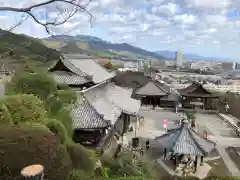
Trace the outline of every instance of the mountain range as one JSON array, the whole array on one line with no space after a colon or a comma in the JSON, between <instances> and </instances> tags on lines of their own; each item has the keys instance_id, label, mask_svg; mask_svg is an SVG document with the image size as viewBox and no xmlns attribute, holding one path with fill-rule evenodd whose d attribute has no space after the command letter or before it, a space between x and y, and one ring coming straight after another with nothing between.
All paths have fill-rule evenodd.
<instances>
[{"instance_id":1,"label":"mountain range","mask_svg":"<svg viewBox=\"0 0 240 180\"><path fill-rule=\"evenodd\" d=\"M53 36L43 39L43 43L47 46L58 50L64 53L78 53L87 55L91 56L95 56L105 58L111 57L112 58L122 58L143 59L147 59L166 60L167 58L155 52L151 52L131 45L126 43L119 43L121 44L107 42L99 38L90 36L82 35L73 36L65 35L59 35L57 36Z\"/></svg>"},{"instance_id":2,"label":"mountain range","mask_svg":"<svg viewBox=\"0 0 240 180\"><path fill-rule=\"evenodd\" d=\"M119 43L121 44L107 42L97 37L90 36L86 35L78 35L74 36L64 35L56 35L58 36L53 36L43 39L43 43L48 47L56 49L64 53L77 53L84 54L88 56L93 56L105 58L122 58L141 59L145 59L150 60L148 59L161 60L174 60L176 52L172 51L159 51L153 52L137 47L131 45L126 43ZM205 57L200 55L194 54L184 53L183 56L185 60L230 60L226 59L217 57Z\"/></svg>"},{"instance_id":3,"label":"mountain range","mask_svg":"<svg viewBox=\"0 0 240 180\"><path fill-rule=\"evenodd\" d=\"M195 54L187 53L183 53L183 58L186 60L196 60L194 61L201 60L215 60L218 61L216 60L220 61L218 60L222 61L220 60L230 61L230 59L229 58L213 57L207 57ZM175 59L176 53L175 51L156 51L156 53L160 54L165 57L169 59Z\"/></svg>"}]
</instances>

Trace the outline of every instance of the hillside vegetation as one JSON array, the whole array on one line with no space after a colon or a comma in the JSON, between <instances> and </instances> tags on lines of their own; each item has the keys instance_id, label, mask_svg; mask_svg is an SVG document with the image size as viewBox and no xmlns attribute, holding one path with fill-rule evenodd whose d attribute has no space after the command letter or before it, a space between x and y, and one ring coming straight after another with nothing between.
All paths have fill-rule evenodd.
<instances>
[{"instance_id":1,"label":"hillside vegetation","mask_svg":"<svg viewBox=\"0 0 240 180\"><path fill-rule=\"evenodd\" d=\"M10 69L18 67L26 62L25 60L28 60L36 62L38 64L47 64L52 61L56 60L60 55L61 54L57 51L53 49L46 47L41 41L41 40L26 36L27 35L22 35L16 34L2 30L0 30L0 56L1 58L0 65L5 64L3 65L9 69Z\"/></svg>"},{"instance_id":2,"label":"hillside vegetation","mask_svg":"<svg viewBox=\"0 0 240 180\"><path fill-rule=\"evenodd\" d=\"M144 49L139 48L126 43L121 43L119 44L115 43L111 43L95 37L89 36L80 35L74 36L63 35L59 35L59 36L50 37L43 40L43 43L47 46L52 48L54 43L54 45L58 45L54 47L62 52L67 53L75 53L86 54L90 56L92 56L104 58L130 58L139 59L137 58L146 59L150 59L163 60L167 59L163 56L157 53L148 51ZM57 42L62 42L58 44ZM65 46L62 45L65 43Z\"/></svg>"}]
</instances>

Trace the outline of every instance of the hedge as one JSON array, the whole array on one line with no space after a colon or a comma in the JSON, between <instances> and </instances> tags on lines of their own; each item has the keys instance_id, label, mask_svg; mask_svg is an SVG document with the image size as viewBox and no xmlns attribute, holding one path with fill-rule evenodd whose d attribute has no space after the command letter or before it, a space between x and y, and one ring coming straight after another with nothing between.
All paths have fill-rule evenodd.
<instances>
[{"instance_id":1,"label":"hedge","mask_svg":"<svg viewBox=\"0 0 240 180\"><path fill-rule=\"evenodd\" d=\"M27 165L36 164L40 164L44 166L45 179L50 180L68 180L71 169L71 161L69 156L64 146L60 142L58 138L51 132L41 128L26 127L12 127L8 125L3 125L3 123L0 127L0 180L13 180L19 177L21 169Z\"/></svg>"}]
</instances>

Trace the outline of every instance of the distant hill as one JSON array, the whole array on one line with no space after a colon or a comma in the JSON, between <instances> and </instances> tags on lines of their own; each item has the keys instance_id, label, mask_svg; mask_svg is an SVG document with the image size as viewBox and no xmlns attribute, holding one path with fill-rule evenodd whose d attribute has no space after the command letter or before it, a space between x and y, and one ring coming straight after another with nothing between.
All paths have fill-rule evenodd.
<instances>
[{"instance_id":1,"label":"distant hill","mask_svg":"<svg viewBox=\"0 0 240 180\"><path fill-rule=\"evenodd\" d=\"M10 69L14 68L15 70L16 66L18 66L23 64L27 60L33 61L39 64L47 64L52 61L57 59L60 55L61 54L57 51L49 48L42 44L41 40L26 36L27 35L22 35L16 34L6 31L0 29L0 58L1 56L0 62L0 66L4 65L3 66Z\"/></svg>"},{"instance_id":2,"label":"distant hill","mask_svg":"<svg viewBox=\"0 0 240 180\"><path fill-rule=\"evenodd\" d=\"M225 60L229 61L231 59L226 58L212 57L207 57L195 54L185 53L184 52L184 56L183 54L185 60ZM170 59L175 59L176 52L172 51L156 51L156 53L160 54Z\"/></svg>"},{"instance_id":3,"label":"distant hill","mask_svg":"<svg viewBox=\"0 0 240 180\"><path fill-rule=\"evenodd\" d=\"M126 43L117 44L108 42L96 37L89 36L83 35L72 36L64 35L60 35L56 36L50 37L43 39L43 42L46 46L57 49L62 52L67 53L79 53L92 55L100 57L124 58L149 59L165 60L167 58L160 54L153 52L148 51L131 45ZM74 49L73 46L74 42L76 46L74 45ZM76 49L77 45L78 49Z\"/></svg>"}]
</instances>

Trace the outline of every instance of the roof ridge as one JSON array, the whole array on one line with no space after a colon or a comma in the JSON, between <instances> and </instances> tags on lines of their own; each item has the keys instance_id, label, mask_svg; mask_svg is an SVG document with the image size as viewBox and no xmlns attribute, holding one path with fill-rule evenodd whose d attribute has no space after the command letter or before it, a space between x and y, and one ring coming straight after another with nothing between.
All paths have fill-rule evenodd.
<instances>
[{"instance_id":1,"label":"roof ridge","mask_svg":"<svg viewBox=\"0 0 240 180\"><path fill-rule=\"evenodd\" d=\"M168 91L167 91L162 87L158 84L156 80L152 80L155 85L157 86L163 91L168 94L170 92Z\"/></svg>"},{"instance_id":2,"label":"roof ridge","mask_svg":"<svg viewBox=\"0 0 240 180\"><path fill-rule=\"evenodd\" d=\"M77 67L74 64L69 61L69 58L66 57L65 55L63 55L63 59L62 60L60 59L64 63L64 61L68 63L81 72L86 77L89 75L84 72L80 69ZM81 76L81 75L79 75L79 74L78 75ZM78 74L76 73L76 74ZM65 64L64 64L65 65Z\"/></svg>"}]
</instances>

